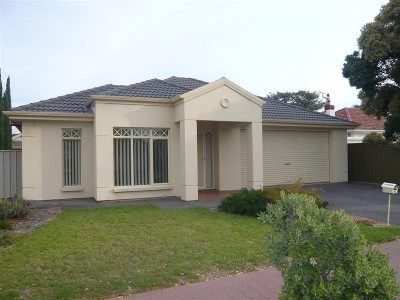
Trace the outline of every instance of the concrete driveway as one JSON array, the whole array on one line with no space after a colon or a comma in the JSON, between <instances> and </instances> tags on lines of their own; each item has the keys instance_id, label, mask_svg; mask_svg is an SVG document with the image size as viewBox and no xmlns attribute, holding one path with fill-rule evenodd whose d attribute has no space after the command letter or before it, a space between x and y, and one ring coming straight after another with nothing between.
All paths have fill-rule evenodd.
<instances>
[{"instance_id":1,"label":"concrete driveway","mask_svg":"<svg viewBox=\"0 0 400 300\"><path fill-rule=\"evenodd\" d=\"M333 184L327 184L315 185L315 187L322 189L322 194L324 199L329 202L328 209L344 209L347 213L380 221L386 222L387 217L388 199L388 195L383 193L380 187L351 183L337 183ZM400 225L400 193L392 195L391 205L390 224Z\"/></svg>"}]
</instances>

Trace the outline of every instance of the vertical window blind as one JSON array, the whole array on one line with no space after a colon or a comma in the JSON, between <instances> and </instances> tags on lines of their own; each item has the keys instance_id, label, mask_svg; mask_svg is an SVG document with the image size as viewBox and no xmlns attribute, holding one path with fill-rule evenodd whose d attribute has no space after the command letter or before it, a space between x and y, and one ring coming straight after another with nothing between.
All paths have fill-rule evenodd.
<instances>
[{"instance_id":1,"label":"vertical window blind","mask_svg":"<svg viewBox=\"0 0 400 300\"><path fill-rule=\"evenodd\" d=\"M165 140L159 139L157 139L153 141L153 165L154 183L161 183L168 182L168 141L164 139Z\"/></svg>"},{"instance_id":2,"label":"vertical window blind","mask_svg":"<svg viewBox=\"0 0 400 300\"><path fill-rule=\"evenodd\" d=\"M115 186L138 186L164 183L168 183L169 164L168 157L168 129L129 128L114 128L113 134L114 136L114 182Z\"/></svg>"},{"instance_id":3,"label":"vertical window blind","mask_svg":"<svg viewBox=\"0 0 400 300\"><path fill-rule=\"evenodd\" d=\"M150 150L149 143L149 139L134 139L133 141L134 149L133 153L134 161L134 173L135 177L134 181L134 185L149 185L150 173L149 167L150 165L150 155L149 157Z\"/></svg>"},{"instance_id":4,"label":"vertical window blind","mask_svg":"<svg viewBox=\"0 0 400 300\"><path fill-rule=\"evenodd\" d=\"M115 186L127 186L131 185L131 177L132 179L131 172L131 141L128 139L114 139L114 170Z\"/></svg>"},{"instance_id":5,"label":"vertical window blind","mask_svg":"<svg viewBox=\"0 0 400 300\"><path fill-rule=\"evenodd\" d=\"M63 186L77 186L81 185L81 129L63 129Z\"/></svg>"}]
</instances>

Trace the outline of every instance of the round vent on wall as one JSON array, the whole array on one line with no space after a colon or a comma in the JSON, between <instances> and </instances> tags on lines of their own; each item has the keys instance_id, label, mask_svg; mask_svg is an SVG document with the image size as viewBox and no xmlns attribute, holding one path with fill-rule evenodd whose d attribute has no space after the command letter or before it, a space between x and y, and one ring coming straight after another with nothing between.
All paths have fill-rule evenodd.
<instances>
[{"instance_id":1,"label":"round vent on wall","mask_svg":"<svg viewBox=\"0 0 400 300\"><path fill-rule=\"evenodd\" d=\"M225 98L222 98L220 102L221 106L224 108L226 108L230 106L230 102L229 99Z\"/></svg>"}]
</instances>

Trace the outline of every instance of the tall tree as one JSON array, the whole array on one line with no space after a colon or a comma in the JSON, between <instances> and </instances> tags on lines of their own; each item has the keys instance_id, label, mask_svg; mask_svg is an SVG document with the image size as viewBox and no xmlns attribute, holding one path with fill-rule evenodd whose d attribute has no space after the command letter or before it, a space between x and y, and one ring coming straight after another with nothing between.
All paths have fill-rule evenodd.
<instances>
[{"instance_id":1,"label":"tall tree","mask_svg":"<svg viewBox=\"0 0 400 300\"><path fill-rule=\"evenodd\" d=\"M362 29L358 41L359 51L356 51L352 54L346 56L342 72L343 76L349 80L350 85L360 90L358 97L361 99L361 109L368 114L377 116L400 115L400 0L390 0L387 4L382 7L379 13L371 23L367 23Z\"/></svg>"},{"instance_id":2,"label":"tall tree","mask_svg":"<svg viewBox=\"0 0 400 300\"><path fill-rule=\"evenodd\" d=\"M11 124L9 118L2 112L9 110L11 107L11 100L10 81L10 77L8 77L6 83L6 88L4 94L1 98L2 98L1 104L2 108L2 111L0 115L0 150L11 150L12 148L12 131Z\"/></svg>"},{"instance_id":3,"label":"tall tree","mask_svg":"<svg viewBox=\"0 0 400 300\"><path fill-rule=\"evenodd\" d=\"M295 105L312 110L318 110L325 106L325 102L319 99L319 95L317 92L313 92L301 90L297 92L283 92L269 93L266 98L268 99L280 101L286 103Z\"/></svg>"}]
</instances>

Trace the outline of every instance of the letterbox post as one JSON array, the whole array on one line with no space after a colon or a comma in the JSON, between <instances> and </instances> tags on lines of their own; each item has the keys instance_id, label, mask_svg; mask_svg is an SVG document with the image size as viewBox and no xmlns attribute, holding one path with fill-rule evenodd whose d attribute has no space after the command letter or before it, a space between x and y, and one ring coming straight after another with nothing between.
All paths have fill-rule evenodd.
<instances>
[{"instance_id":1,"label":"letterbox post","mask_svg":"<svg viewBox=\"0 0 400 300\"><path fill-rule=\"evenodd\" d=\"M391 199L391 195L393 194L389 193L388 196L388 206L387 221L387 226L391 225L390 224L390 213Z\"/></svg>"},{"instance_id":2,"label":"letterbox post","mask_svg":"<svg viewBox=\"0 0 400 300\"><path fill-rule=\"evenodd\" d=\"M383 192L388 194L388 205L387 222L387 226L391 225L390 224L390 213L391 199L391 195L394 194L398 193L398 187L396 184L392 183L384 182L381 186Z\"/></svg>"}]
</instances>

